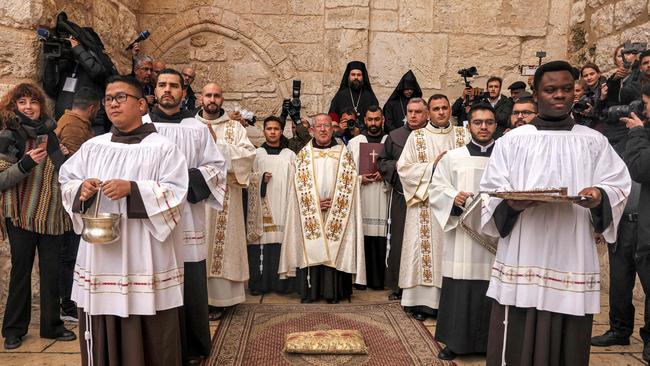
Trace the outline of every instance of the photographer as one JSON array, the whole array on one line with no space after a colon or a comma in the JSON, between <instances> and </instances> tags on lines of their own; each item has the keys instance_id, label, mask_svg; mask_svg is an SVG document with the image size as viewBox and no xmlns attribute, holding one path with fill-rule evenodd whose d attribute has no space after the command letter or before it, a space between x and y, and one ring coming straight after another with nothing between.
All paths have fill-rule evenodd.
<instances>
[{"instance_id":1,"label":"photographer","mask_svg":"<svg viewBox=\"0 0 650 366\"><path fill-rule=\"evenodd\" d=\"M83 28L67 20L65 13L61 13L57 18L56 32L58 36L50 37L45 44L59 42L62 51L57 54L44 52L44 62L43 87L46 93L55 100L55 119L59 119L64 114L65 110L71 108L74 94L78 90L83 87L89 87L102 97L104 92L105 81L108 77L117 73L115 67L110 59L104 52L104 46L99 37L92 29L87 27ZM92 124L94 134L104 134L110 127L110 123L106 117L105 111L102 107Z\"/></svg>"},{"instance_id":2,"label":"photographer","mask_svg":"<svg viewBox=\"0 0 650 366\"><path fill-rule=\"evenodd\" d=\"M602 125L600 115L603 109L608 92L607 83L598 66L593 63L587 63L581 68L580 73L581 79L576 82L576 90L574 104L572 111L576 123L602 131ZM582 92L577 92L580 85Z\"/></svg>"},{"instance_id":3,"label":"photographer","mask_svg":"<svg viewBox=\"0 0 650 366\"><path fill-rule=\"evenodd\" d=\"M645 50L638 55L638 62L633 60L637 59L637 55L626 53L625 48L622 51L628 63L634 61L634 62L631 67L630 75L625 78L622 82L622 86L620 94L620 104L628 104L631 102L640 98L642 88L650 82L650 50Z\"/></svg>"},{"instance_id":4,"label":"photographer","mask_svg":"<svg viewBox=\"0 0 650 366\"><path fill-rule=\"evenodd\" d=\"M634 271L638 274L641 283L645 294L644 323L640 330L640 335L644 343L643 358L646 362L650 362L650 303L647 295L650 290L650 130L646 122L650 112L650 85L645 85L642 90L645 116L639 116L635 113L630 113L630 117L621 118L629 130L625 147L624 159L628 167L632 180L640 184L640 191L639 196L635 198L633 191L624 212L624 219L628 218L629 223L622 219L619 231L633 225L635 230L627 236L619 236L619 247L624 238L629 237L632 246L624 269L619 269L631 273L624 282L613 278L611 284L626 289L626 293L621 294L622 299L613 302L610 312L610 334L609 344L619 344L628 342L634 327L634 308L632 304L632 290L634 286ZM616 262L613 262L611 269L613 275ZM627 248L617 248L615 251L624 250ZM630 210L634 211L627 215ZM636 206L631 208L627 206Z\"/></svg>"},{"instance_id":5,"label":"photographer","mask_svg":"<svg viewBox=\"0 0 650 366\"><path fill-rule=\"evenodd\" d=\"M353 108L347 108L343 110L340 118L340 122L338 124L338 128L335 127L334 138L339 139L346 145L353 138L361 134L361 130L363 125L359 123L357 114Z\"/></svg>"}]
</instances>

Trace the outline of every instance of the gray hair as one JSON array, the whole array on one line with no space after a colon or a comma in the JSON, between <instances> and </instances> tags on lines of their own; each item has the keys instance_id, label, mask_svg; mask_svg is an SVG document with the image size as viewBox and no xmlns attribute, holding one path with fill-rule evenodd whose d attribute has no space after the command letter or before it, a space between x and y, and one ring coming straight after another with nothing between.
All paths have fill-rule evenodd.
<instances>
[{"instance_id":1,"label":"gray hair","mask_svg":"<svg viewBox=\"0 0 650 366\"><path fill-rule=\"evenodd\" d=\"M148 62L153 63L153 59L152 57L147 55L142 55L144 56L136 57L135 60L134 65L134 69L136 69L141 68L143 63Z\"/></svg>"},{"instance_id":2,"label":"gray hair","mask_svg":"<svg viewBox=\"0 0 650 366\"><path fill-rule=\"evenodd\" d=\"M327 118L327 119L330 123L332 122L332 118L329 114L325 113L317 113L313 118L314 123L315 121L319 116L323 116ZM311 126L311 123L310 124Z\"/></svg>"},{"instance_id":3,"label":"gray hair","mask_svg":"<svg viewBox=\"0 0 650 366\"><path fill-rule=\"evenodd\" d=\"M408 101L407 106L411 104L419 103L423 105L424 107L424 108L428 110L428 106L426 101L422 98L418 97L414 97L416 98L412 98Z\"/></svg>"}]
</instances>

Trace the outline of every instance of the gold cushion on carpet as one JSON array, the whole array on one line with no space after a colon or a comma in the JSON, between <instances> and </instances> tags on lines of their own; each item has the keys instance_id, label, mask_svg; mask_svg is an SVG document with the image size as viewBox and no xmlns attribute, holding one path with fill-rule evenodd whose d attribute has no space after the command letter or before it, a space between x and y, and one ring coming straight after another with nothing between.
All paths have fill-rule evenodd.
<instances>
[{"instance_id":1,"label":"gold cushion on carpet","mask_svg":"<svg viewBox=\"0 0 650 366\"><path fill-rule=\"evenodd\" d=\"M318 354L368 354L368 349L361 333L356 330L340 330L298 332L288 334L285 339L284 352L291 353Z\"/></svg>"}]
</instances>

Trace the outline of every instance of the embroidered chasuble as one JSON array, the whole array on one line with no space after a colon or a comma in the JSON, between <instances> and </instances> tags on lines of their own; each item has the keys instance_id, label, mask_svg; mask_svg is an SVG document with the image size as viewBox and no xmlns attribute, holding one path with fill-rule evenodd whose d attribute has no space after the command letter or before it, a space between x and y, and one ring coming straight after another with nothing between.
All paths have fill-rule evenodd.
<instances>
[{"instance_id":1,"label":"embroidered chasuble","mask_svg":"<svg viewBox=\"0 0 650 366\"><path fill-rule=\"evenodd\" d=\"M571 203L540 204L526 209L517 215L511 230L501 236L495 224L495 213L503 200L489 197L484 203L481 218L484 234L500 237L487 295L501 304L578 316L598 313L600 309L600 266L595 241L595 217L593 211ZM554 130L540 130L531 124L514 129L498 139L479 186L482 191L509 190L526 190L568 187L568 195L577 195L583 188L595 186L603 192L603 204L611 205L611 221L599 228L607 242L616 242L616 229L630 191L631 181L627 168L602 134L585 126L574 125L570 131Z\"/></svg>"},{"instance_id":2,"label":"embroidered chasuble","mask_svg":"<svg viewBox=\"0 0 650 366\"><path fill-rule=\"evenodd\" d=\"M198 262L206 259L208 250L205 238L205 223L206 205L214 209L221 209L225 194L226 182L225 159L219 151L206 125L193 118L183 118L179 123L153 121L158 132L176 144L185 156L189 170L198 170L209 191L209 196L204 200L194 203L189 202L183 207L182 221L183 241L185 248L185 262ZM152 123L152 114L148 114L143 117L143 123ZM190 186L193 180L190 175Z\"/></svg>"},{"instance_id":3,"label":"embroidered chasuble","mask_svg":"<svg viewBox=\"0 0 650 366\"><path fill-rule=\"evenodd\" d=\"M480 181L489 158L488 156L471 156L467 146L456 149L450 150L440 161L434 172L429 191L429 199L433 216L443 231L442 275L449 278L465 280L482 280L489 281L494 255L478 243L465 231L458 227L461 210L456 207L457 213L453 215L455 198L460 191L474 193L474 197L468 199L465 208L474 199L482 199L478 193ZM480 231L480 210L478 209L468 218L475 230Z\"/></svg>"},{"instance_id":4,"label":"embroidered chasuble","mask_svg":"<svg viewBox=\"0 0 650 366\"><path fill-rule=\"evenodd\" d=\"M227 178L226 191L222 210L207 208L206 221L206 237L208 241L208 259L207 264L209 303L214 306L229 306L245 301L244 284L249 278L245 225L243 212L242 189L248 186L255 157L255 148L248 139L245 128L238 122L230 120L226 114L215 120L207 120L197 114L196 118L210 127L218 148L226 160Z\"/></svg>"},{"instance_id":5,"label":"embroidered chasuble","mask_svg":"<svg viewBox=\"0 0 650 366\"><path fill-rule=\"evenodd\" d=\"M352 155L346 147L340 144L326 149L314 148L311 142L298 153L295 163L295 175L290 182L291 188L281 255L279 271L281 278L296 277L296 269L320 265L331 267L337 270L355 275L355 283L365 284L365 262L363 246L363 235L359 189L360 182ZM320 198L332 198L332 207L326 211L320 211Z\"/></svg>"},{"instance_id":6,"label":"embroidered chasuble","mask_svg":"<svg viewBox=\"0 0 650 366\"><path fill-rule=\"evenodd\" d=\"M247 232L249 244L259 244L282 243L288 202L287 198L290 194L290 181L294 176L294 162L297 156L290 150L285 148L277 155L270 155L263 147L256 149L256 159L248 190L248 207ZM264 188L264 198L261 191L264 172L272 173L272 177Z\"/></svg>"},{"instance_id":7,"label":"embroidered chasuble","mask_svg":"<svg viewBox=\"0 0 650 366\"><path fill-rule=\"evenodd\" d=\"M72 210L83 180L94 178L104 181L112 179L121 179L134 182L140 195L146 211L146 218L127 218L127 199L113 200L103 196L100 201L99 212L120 214L121 236L115 243L102 245L90 244L81 238L75 268L72 298L89 315L115 315L121 317L132 315L155 315L157 311L175 308L183 305L183 289L184 267L181 222L182 207L185 203L188 186L188 169L182 152L168 139L157 133L151 133L138 143L129 144L110 141L113 133L108 133L89 140L62 165L59 176L62 189L63 206L72 219L76 234L81 234L83 228L82 215ZM94 203L88 210L94 210Z\"/></svg>"},{"instance_id":8,"label":"embroidered chasuble","mask_svg":"<svg viewBox=\"0 0 650 366\"><path fill-rule=\"evenodd\" d=\"M468 143L471 138L466 128L450 126L443 128L436 128L430 123L425 127L412 132L409 136L401 156L397 163L397 167L407 204L406 218L400 266L400 273L399 286L405 290L417 286L440 287L442 280L442 229L433 216L429 204L429 187L435 167L434 163L437 156L444 151L464 146Z\"/></svg>"}]
</instances>

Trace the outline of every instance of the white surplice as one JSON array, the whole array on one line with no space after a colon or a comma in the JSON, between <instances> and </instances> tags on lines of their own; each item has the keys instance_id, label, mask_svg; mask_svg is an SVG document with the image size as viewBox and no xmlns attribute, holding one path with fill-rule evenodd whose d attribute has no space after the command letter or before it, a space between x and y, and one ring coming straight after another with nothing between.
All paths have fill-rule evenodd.
<instances>
[{"instance_id":1,"label":"white surplice","mask_svg":"<svg viewBox=\"0 0 650 366\"><path fill-rule=\"evenodd\" d=\"M361 202L363 230L365 236L371 236L386 237L388 210L388 202L390 194L390 188L383 179L380 181L361 185ZM349 141L347 147L353 156L358 171L359 169L359 164L360 144L369 142L365 135L358 135ZM384 135L381 141L383 144L388 135Z\"/></svg>"},{"instance_id":2,"label":"white surplice","mask_svg":"<svg viewBox=\"0 0 650 366\"><path fill-rule=\"evenodd\" d=\"M189 169L195 168L199 170L211 193L209 197L201 202L193 203L188 202L184 207L182 218L182 226L185 262L198 262L207 259L207 243L205 239L205 217L206 205L214 209L221 209L224 198L226 186L226 180L225 159L218 149L206 125L193 118L185 118L178 123L160 123L153 121L158 132L176 144L185 156ZM146 114L143 118L143 123L152 123L151 114Z\"/></svg>"},{"instance_id":3,"label":"white surplice","mask_svg":"<svg viewBox=\"0 0 650 366\"><path fill-rule=\"evenodd\" d=\"M434 217L443 230L442 276L460 280L482 280L489 281L494 255L481 245L462 229L458 228L460 216L451 215L455 197L461 192L470 192L474 194L474 198L468 199L481 199L479 193L480 181L489 158L484 156L471 156L466 146L448 151L440 161L434 172L429 191L429 200ZM477 221L476 229L480 228L480 210L476 210L469 218Z\"/></svg>"},{"instance_id":4,"label":"white surplice","mask_svg":"<svg viewBox=\"0 0 650 366\"><path fill-rule=\"evenodd\" d=\"M366 284L364 246L359 189L360 182L357 175L352 156L342 143L327 149L313 148L310 142L297 156L295 167L296 177L290 180L290 192L279 270L280 278L295 277L297 268L305 268L310 266L325 265L340 271L355 275L355 284ZM319 199L328 197L332 199L332 208L326 211L320 212ZM337 209L343 212L339 219L330 220ZM344 172L343 164L350 170L349 175ZM308 193L315 189L314 196ZM303 189L299 189L298 185L304 185Z\"/></svg>"},{"instance_id":5,"label":"white surplice","mask_svg":"<svg viewBox=\"0 0 650 366\"><path fill-rule=\"evenodd\" d=\"M227 178L227 188L222 211L208 207L206 218L206 237L208 241L208 259L207 263L208 279L208 294L210 306L230 306L245 301L245 284L249 277L246 236L242 197L242 189L248 186L255 157L255 148L246 135L246 130L239 122L230 120L227 114L215 120L207 120L197 114L196 119L208 125L219 150L226 160Z\"/></svg>"},{"instance_id":6,"label":"white surplice","mask_svg":"<svg viewBox=\"0 0 650 366\"><path fill-rule=\"evenodd\" d=\"M286 147L277 155L270 155L263 147L256 149L256 157L253 176L248 191L248 217L247 228L249 240L249 244L260 244L281 243L284 235L284 227L290 191L290 181L294 175L294 164L296 157L295 153ZM261 182L265 172L271 173L272 177L266 185L266 196L261 198L260 191Z\"/></svg>"},{"instance_id":7,"label":"white surplice","mask_svg":"<svg viewBox=\"0 0 650 366\"><path fill-rule=\"evenodd\" d=\"M546 203L525 209L519 216L510 234L500 239L487 295L501 304L579 316L598 313L600 309L600 269L590 210L571 203ZM616 230L630 190L631 180L626 166L602 134L585 126L575 125L571 131L538 130L532 125L526 125L511 131L497 141L479 187L484 191L509 190L524 190L567 187L569 195L575 195L585 188L595 186L604 190L611 205L613 221L603 233L606 242L616 241ZM502 199L490 198L484 204L482 212L483 232L489 235L499 236L492 217Z\"/></svg>"},{"instance_id":8,"label":"white surplice","mask_svg":"<svg viewBox=\"0 0 650 366\"><path fill-rule=\"evenodd\" d=\"M183 248L180 221L188 186L188 169L182 152L171 142L160 134L152 133L136 144L111 143L111 132L86 141L77 152L60 168L59 179L62 185L63 205L72 219L76 234L81 234L83 226L81 214L72 212L73 203L84 179L96 178L100 180L120 179L136 182L149 219L127 219L126 198L114 201L102 196L98 212L111 213L121 213L121 236L117 242L102 245L90 244L81 239L76 261L72 297L79 307L91 315L113 315L124 317L131 315L153 315L158 311L183 306ZM92 213L94 206L87 211Z\"/></svg>"},{"instance_id":9,"label":"white surplice","mask_svg":"<svg viewBox=\"0 0 650 366\"><path fill-rule=\"evenodd\" d=\"M428 190L435 167L435 159L442 152L467 145L471 137L466 128L449 125L445 128L436 128L429 122L426 127L414 131L409 135L403 151L397 163L397 168L407 204L405 225L401 256L399 286L404 289L402 299L402 306L423 305L437 309L442 281L442 229L432 215L429 203Z\"/></svg>"}]
</instances>

